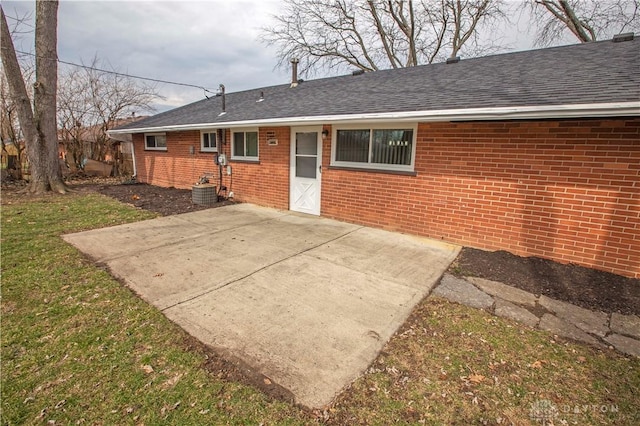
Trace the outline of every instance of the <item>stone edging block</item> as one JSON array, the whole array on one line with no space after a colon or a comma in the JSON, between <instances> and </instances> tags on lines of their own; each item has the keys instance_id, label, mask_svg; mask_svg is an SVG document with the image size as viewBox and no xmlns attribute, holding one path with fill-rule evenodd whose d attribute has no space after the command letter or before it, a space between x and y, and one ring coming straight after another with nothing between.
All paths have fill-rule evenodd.
<instances>
[{"instance_id":1,"label":"stone edging block","mask_svg":"<svg viewBox=\"0 0 640 426\"><path fill-rule=\"evenodd\" d=\"M595 312L567 303L551 299L543 295L539 299L539 304L547 310L552 312L558 317L574 325L583 331L596 335L600 337L605 337L609 331L608 322L608 315L603 312Z\"/></svg>"}]
</instances>

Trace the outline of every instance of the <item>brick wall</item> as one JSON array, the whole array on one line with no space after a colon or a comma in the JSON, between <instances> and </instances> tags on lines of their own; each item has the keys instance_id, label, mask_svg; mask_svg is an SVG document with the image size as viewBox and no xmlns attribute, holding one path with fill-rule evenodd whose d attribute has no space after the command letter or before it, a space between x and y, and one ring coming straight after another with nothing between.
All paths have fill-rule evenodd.
<instances>
[{"instance_id":1,"label":"brick wall","mask_svg":"<svg viewBox=\"0 0 640 426\"><path fill-rule=\"evenodd\" d=\"M138 181L165 187L174 187L184 189L190 189L204 173L217 173L217 167L214 163L216 153L200 152L200 131L184 131L182 132L166 132L168 151L145 151L144 137L141 133L133 135ZM189 153L192 146L195 154Z\"/></svg>"},{"instance_id":2,"label":"brick wall","mask_svg":"<svg viewBox=\"0 0 640 426\"><path fill-rule=\"evenodd\" d=\"M290 144L290 127L264 127L259 129L259 163L231 161L232 171L232 179L226 175L224 183L233 192L236 199L269 207L287 210L289 206L289 166ZM277 139L277 145L268 145L267 139ZM230 145L226 144L225 149L228 158L230 158Z\"/></svg>"},{"instance_id":3,"label":"brick wall","mask_svg":"<svg viewBox=\"0 0 640 426\"><path fill-rule=\"evenodd\" d=\"M624 120L591 120L427 123L419 124L416 154L416 176L330 169L331 139L325 139L323 149L322 216L430 237L489 250L507 250L519 255L544 257L563 262L571 262L636 278L640 278L640 118ZM282 209L288 209L290 131L288 127L260 128L259 137L259 164L231 162L233 179L225 175L224 182L240 200ZM211 153L200 153L199 131L167 133L168 152L144 151L143 135L134 135L139 180L157 185L190 188L204 171L216 171ZM267 132L275 132L278 146L267 145ZM230 158L230 146L228 142L223 148ZM196 154L188 154L193 144Z\"/></svg>"},{"instance_id":4,"label":"brick wall","mask_svg":"<svg viewBox=\"0 0 640 426\"><path fill-rule=\"evenodd\" d=\"M250 162L228 161L233 174L227 176L225 168L223 175L223 183L234 195L237 200L251 202L262 205L282 209L288 209L290 131L289 127L266 127L259 130L259 163ZM219 185L219 168L214 164L216 153L200 152L200 131L186 131L182 132L167 132L167 151L144 150L144 136L140 134L133 135L135 148L138 181L160 186L191 189L203 174L211 175L210 182ZM230 133L229 129L225 133L226 143L219 147L219 151L226 153L228 159L231 158ZM276 146L267 144L267 137L275 136L278 142ZM195 154L189 153L192 146Z\"/></svg>"},{"instance_id":5,"label":"brick wall","mask_svg":"<svg viewBox=\"0 0 640 426\"><path fill-rule=\"evenodd\" d=\"M490 250L503 249L520 255L545 257L562 262L571 262L632 277L640 277L640 119L624 120L593 120L443 123L419 124L416 158L417 177L330 169L323 173L322 196L322 214L334 218L421 235ZM330 143L327 139L324 148L323 164L330 164Z\"/></svg>"}]
</instances>

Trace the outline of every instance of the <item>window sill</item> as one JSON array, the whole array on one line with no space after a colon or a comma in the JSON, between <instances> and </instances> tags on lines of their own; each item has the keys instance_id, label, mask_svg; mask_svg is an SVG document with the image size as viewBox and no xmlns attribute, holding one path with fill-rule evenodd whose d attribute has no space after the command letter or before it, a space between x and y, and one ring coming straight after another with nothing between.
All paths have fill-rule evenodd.
<instances>
[{"instance_id":1,"label":"window sill","mask_svg":"<svg viewBox=\"0 0 640 426\"><path fill-rule=\"evenodd\" d=\"M240 163L256 164L260 164L260 160L258 159L238 158L231 158L230 160L231 162Z\"/></svg>"},{"instance_id":2,"label":"window sill","mask_svg":"<svg viewBox=\"0 0 640 426\"><path fill-rule=\"evenodd\" d=\"M373 173L388 174L398 175L413 176L413 177L417 176L417 172L413 171L390 170L382 169L370 168L350 167L330 165L328 170L339 170L359 172Z\"/></svg>"},{"instance_id":3,"label":"window sill","mask_svg":"<svg viewBox=\"0 0 640 426\"><path fill-rule=\"evenodd\" d=\"M198 152L205 154L214 153L218 153L218 151L216 150L212 150L202 149Z\"/></svg>"},{"instance_id":4,"label":"window sill","mask_svg":"<svg viewBox=\"0 0 640 426\"><path fill-rule=\"evenodd\" d=\"M167 148L153 148L145 147L145 151L165 152L167 152Z\"/></svg>"}]
</instances>

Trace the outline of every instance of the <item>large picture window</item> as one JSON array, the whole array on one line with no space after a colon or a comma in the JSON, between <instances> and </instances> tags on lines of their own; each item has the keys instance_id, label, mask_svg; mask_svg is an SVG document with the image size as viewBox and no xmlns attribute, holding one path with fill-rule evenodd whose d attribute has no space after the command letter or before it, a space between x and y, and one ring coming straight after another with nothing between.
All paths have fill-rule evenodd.
<instances>
[{"instance_id":1,"label":"large picture window","mask_svg":"<svg viewBox=\"0 0 640 426\"><path fill-rule=\"evenodd\" d=\"M149 134L145 134L145 149L150 150L162 150L166 151L167 149L166 138L166 134L162 133L153 133Z\"/></svg>"},{"instance_id":2,"label":"large picture window","mask_svg":"<svg viewBox=\"0 0 640 426\"><path fill-rule=\"evenodd\" d=\"M369 168L378 168L382 169L412 171L415 149L415 128L375 127L377 128L360 128L336 129L333 150L332 164L338 166Z\"/></svg>"},{"instance_id":3,"label":"large picture window","mask_svg":"<svg viewBox=\"0 0 640 426\"><path fill-rule=\"evenodd\" d=\"M232 137L232 159L258 161L258 131L234 131Z\"/></svg>"},{"instance_id":4,"label":"large picture window","mask_svg":"<svg viewBox=\"0 0 640 426\"><path fill-rule=\"evenodd\" d=\"M369 156L370 130L337 130L336 147L336 153L335 160L342 162L354 162L367 163Z\"/></svg>"}]
</instances>

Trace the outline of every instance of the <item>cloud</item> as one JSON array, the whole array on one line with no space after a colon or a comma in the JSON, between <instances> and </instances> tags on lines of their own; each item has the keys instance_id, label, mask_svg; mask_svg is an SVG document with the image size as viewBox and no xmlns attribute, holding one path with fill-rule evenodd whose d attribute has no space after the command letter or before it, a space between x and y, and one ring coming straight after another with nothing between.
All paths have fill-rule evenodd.
<instances>
[{"instance_id":1,"label":"cloud","mask_svg":"<svg viewBox=\"0 0 640 426\"><path fill-rule=\"evenodd\" d=\"M260 28L272 23L271 16L280 12L283 5L282 0L136 1L69 1L61 0L58 13L58 55L61 60L88 64L95 55L118 71L140 76L203 86L215 91L221 83L230 92L287 83L290 77L289 70L275 69L278 51L259 42ZM514 24L492 30L494 38L504 33L505 48L520 50L531 46L531 35L527 33L529 23L518 3L510 4L510 15L520 9L520 19ZM204 98L203 90L158 83L155 88L165 97L157 105L159 112ZM22 16L31 13L31 21L21 29L33 30L35 18L34 9L35 1L3 1L3 8L8 16ZM16 43L18 49L33 52L33 33L21 35ZM322 69L314 78L324 76L331 72Z\"/></svg>"},{"instance_id":2,"label":"cloud","mask_svg":"<svg viewBox=\"0 0 640 426\"><path fill-rule=\"evenodd\" d=\"M135 75L202 86L215 90L220 83L225 84L227 91L236 91L288 82L288 73L284 70L274 70L277 61L275 49L266 47L257 40L261 27L267 25L271 15L277 13L281 2L274 0L256 0L230 1L219 0L198 2L128 1L61 1L58 12L58 55L61 60L88 64L95 55L118 71ZM156 88L166 98L157 106L162 110L202 99L204 91L157 83ZM21 16L31 12L31 26L35 22L34 2L4 1L3 6L9 16ZM33 34L26 34L16 47L33 53Z\"/></svg>"}]
</instances>

